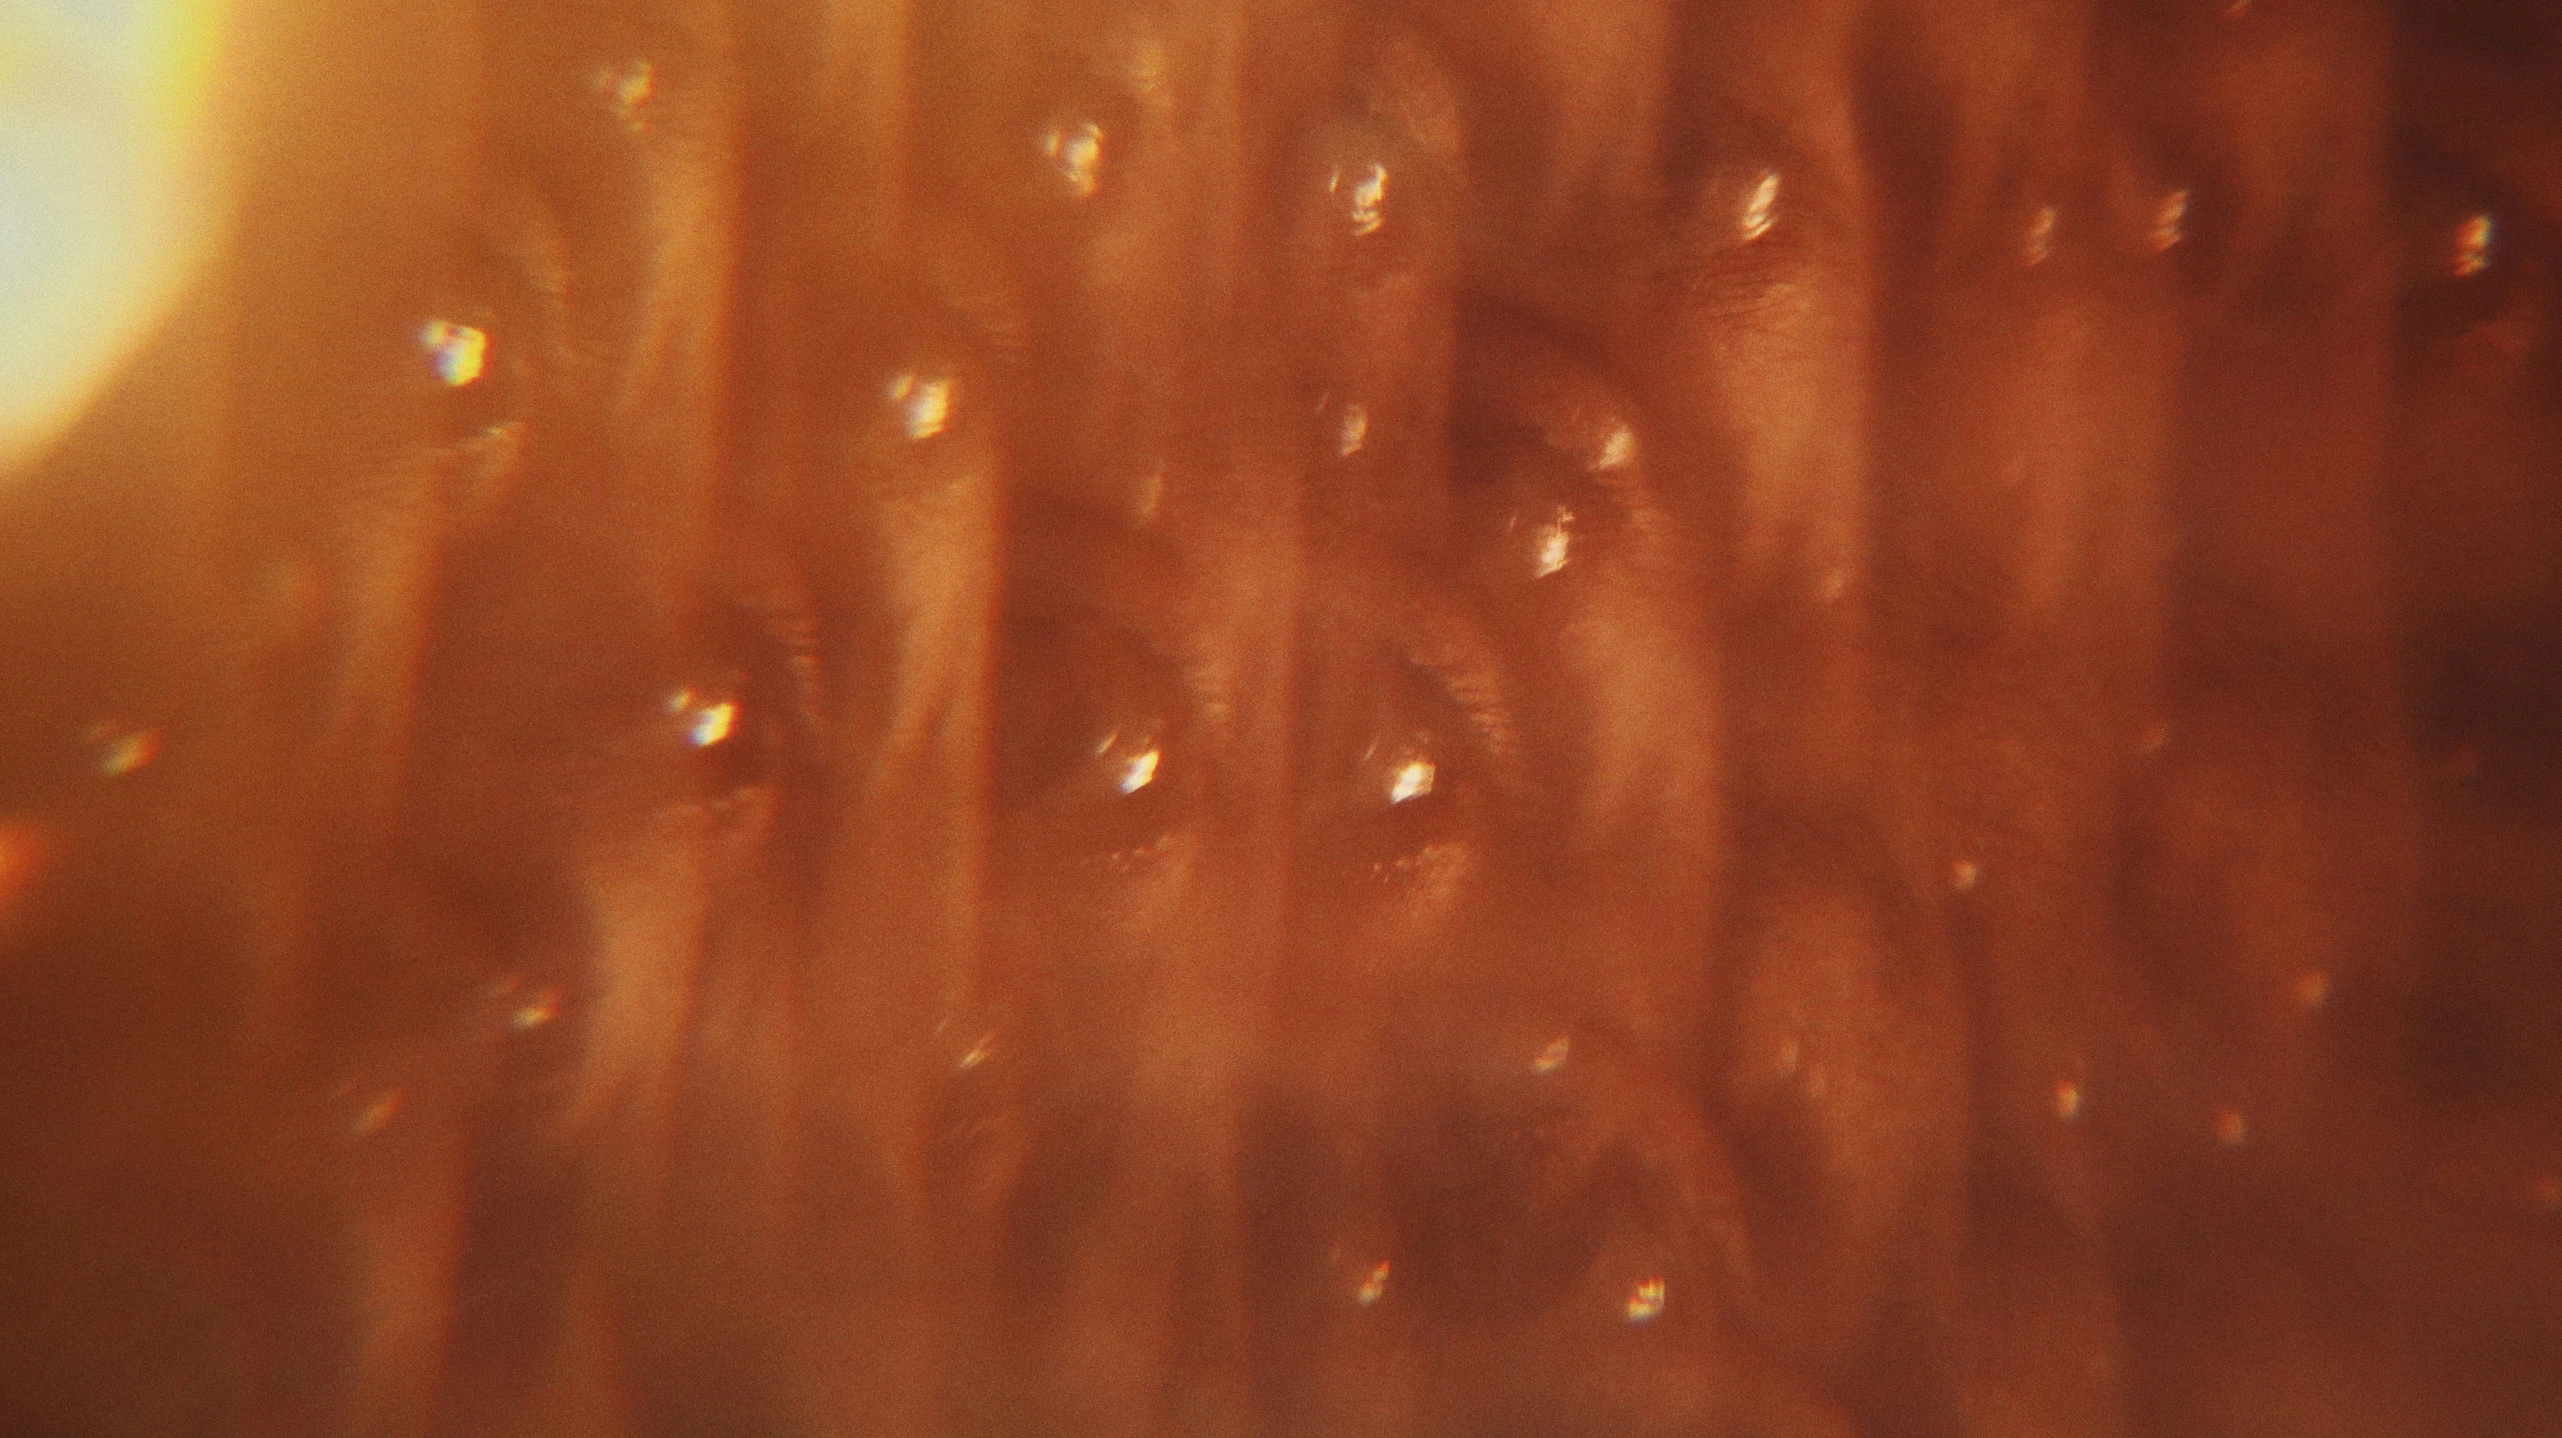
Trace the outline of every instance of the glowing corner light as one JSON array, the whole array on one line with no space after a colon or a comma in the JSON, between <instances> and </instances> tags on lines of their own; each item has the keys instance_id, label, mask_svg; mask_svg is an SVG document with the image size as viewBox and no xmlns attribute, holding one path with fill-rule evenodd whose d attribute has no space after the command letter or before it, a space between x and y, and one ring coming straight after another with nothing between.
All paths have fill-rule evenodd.
<instances>
[{"instance_id":1,"label":"glowing corner light","mask_svg":"<svg viewBox=\"0 0 2562 1438\"><path fill-rule=\"evenodd\" d=\"M220 123L215 86L229 21L229 0L13 0L0 6L0 315L0 470L15 466L52 442L153 330L199 273L232 201L227 126Z\"/></svg>"},{"instance_id":2,"label":"glowing corner light","mask_svg":"<svg viewBox=\"0 0 2562 1438\"><path fill-rule=\"evenodd\" d=\"M1632 1289L1624 1303L1624 1314L1627 1322L1641 1325L1651 1322L1663 1313L1667 1300L1666 1281L1660 1277L1649 1277L1639 1281Z\"/></svg>"},{"instance_id":3,"label":"glowing corner light","mask_svg":"<svg viewBox=\"0 0 2562 1438\"><path fill-rule=\"evenodd\" d=\"M1153 747L1125 761L1115 784L1122 795L1133 795L1153 782L1160 762L1160 751Z\"/></svg>"},{"instance_id":4,"label":"glowing corner light","mask_svg":"<svg viewBox=\"0 0 2562 1438\"><path fill-rule=\"evenodd\" d=\"M1430 795L1433 791L1437 770L1431 759L1415 758L1402 763L1392 774L1388 791L1388 800L1391 805L1400 805Z\"/></svg>"},{"instance_id":5,"label":"glowing corner light","mask_svg":"<svg viewBox=\"0 0 2562 1438\"><path fill-rule=\"evenodd\" d=\"M2454 278L2469 278L2484 272L2490 265L2496 237L2496 221L2494 215L2485 212L2468 216L2455 227L2450 248L2449 269Z\"/></svg>"},{"instance_id":6,"label":"glowing corner light","mask_svg":"<svg viewBox=\"0 0 2562 1438\"><path fill-rule=\"evenodd\" d=\"M416 338L440 383L452 388L466 387L478 381L485 373L489 346L488 334L478 328L439 318L431 318L421 324Z\"/></svg>"},{"instance_id":7,"label":"glowing corner light","mask_svg":"<svg viewBox=\"0 0 2562 1438\"><path fill-rule=\"evenodd\" d=\"M1072 125L1054 125L1043 132L1040 147L1065 182L1072 197L1079 200L1090 198L1098 188L1103 145L1103 131L1096 122L1086 121Z\"/></svg>"},{"instance_id":8,"label":"glowing corner light","mask_svg":"<svg viewBox=\"0 0 2562 1438\"><path fill-rule=\"evenodd\" d=\"M1382 1260L1373 1265L1364 1276L1354 1295L1355 1304L1366 1308L1374 1305L1384 1296L1391 1273L1390 1261Z\"/></svg>"},{"instance_id":9,"label":"glowing corner light","mask_svg":"<svg viewBox=\"0 0 2562 1438\"><path fill-rule=\"evenodd\" d=\"M1764 171L1746 197L1738 216L1737 231L1739 243L1749 244L1763 237L1773 226L1775 219L1775 207L1780 188L1780 176L1774 171Z\"/></svg>"}]
</instances>

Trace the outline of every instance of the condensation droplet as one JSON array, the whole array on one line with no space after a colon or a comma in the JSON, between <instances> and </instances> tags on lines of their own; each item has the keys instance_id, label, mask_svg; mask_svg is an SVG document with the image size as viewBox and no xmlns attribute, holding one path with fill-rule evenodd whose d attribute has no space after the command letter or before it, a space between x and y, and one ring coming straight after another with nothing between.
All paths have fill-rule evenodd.
<instances>
[{"instance_id":1,"label":"condensation droplet","mask_svg":"<svg viewBox=\"0 0 2562 1438\"><path fill-rule=\"evenodd\" d=\"M1561 1034L1547 1043L1534 1058L1532 1067L1536 1073L1545 1074L1554 1072L1569 1060L1571 1053L1571 1036Z\"/></svg>"},{"instance_id":2,"label":"condensation droplet","mask_svg":"<svg viewBox=\"0 0 2562 1438\"><path fill-rule=\"evenodd\" d=\"M1971 891L1977 884L1980 878L1980 866L1972 859L1960 859L1951 864L1950 881L1953 888L1960 892Z\"/></svg>"},{"instance_id":3,"label":"condensation droplet","mask_svg":"<svg viewBox=\"0 0 2562 1438\"><path fill-rule=\"evenodd\" d=\"M1533 535L1532 572L1533 578L1545 578L1561 570L1570 559L1572 512L1561 508L1551 520L1538 528Z\"/></svg>"},{"instance_id":4,"label":"condensation droplet","mask_svg":"<svg viewBox=\"0 0 2562 1438\"><path fill-rule=\"evenodd\" d=\"M947 426L951 410L951 380L921 377L912 371L902 371L891 379L885 388L886 401L898 411L902 433L910 442L920 442L942 433Z\"/></svg>"},{"instance_id":5,"label":"condensation droplet","mask_svg":"<svg viewBox=\"0 0 2562 1438\"><path fill-rule=\"evenodd\" d=\"M490 341L486 332L473 326L440 318L430 318L422 323L417 333L417 341L438 381L449 388L462 388L477 382L485 374Z\"/></svg>"},{"instance_id":6,"label":"condensation droplet","mask_svg":"<svg viewBox=\"0 0 2562 1438\"><path fill-rule=\"evenodd\" d=\"M1133 795L1154 781L1160 762L1161 754L1159 749L1152 747L1125 760L1121 766L1116 782L1117 790L1124 795Z\"/></svg>"},{"instance_id":7,"label":"condensation droplet","mask_svg":"<svg viewBox=\"0 0 2562 1438\"><path fill-rule=\"evenodd\" d=\"M1660 1277L1648 1277L1635 1283L1624 1303L1624 1316L1630 1324L1646 1324L1660 1316L1665 1309L1667 1298L1666 1281Z\"/></svg>"},{"instance_id":8,"label":"condensation droplet","mask_svg":"<svg viewBox=\"0 0 2562 1438\"><path fill-rule=\"evenodd\" d=\"M1399 764L1391 773L1387 793L1390 805L1400 805L1428 796L1433 792L1438 767L1429 758L1412 757Z\"/></svg>"},{"instance_id":9,"label":"condensation droplet","mask_svg":"<svg viewBox=\"0 0 2562 1438\"><path fill-rule=\"evenodd\" d=\"M2497 229L2495 217L2484 211L2467 217L2455 225L2449 246L2448 271L2455 278L2469 278L2484 272L2492 262Z\"/></svg>"},{"instance_id":10,"label":"condensation droplet","mask_svg":"<svg viewBox=\"0 0 2562 1438\"><path fill-rule=\"evenodd\" d=\"M1389 174L1385 164L1371 162L1360 168L1358 173L1348 178L1340 166L1329 173L1326 191L1343 199L1352 234L1357 237L1370 235L1382 227Z\"/></svg>"},{"instance_id":11,"label":"condensation droplet","mask_svg":"<svg viewBox=\"0 0 2562 1438\"><path fill-rule=\"evenodd\" d=\"M2319 1010L2327 1004L2332 992L2332 977L2326 970L2309 970L2300 976L2294 986L2293 995L2298 1006L2308 1011Z\"/></svg>"},{"instance_id":12,"label":"condensation droplet","mask_svg":"<svg viewBox=\"0 0 2562 1438\"><path fill-rule=\"evenodd\" d=\"M2184 241L2187 216L2190 204L2190 192L2184 188L2172 191L2163 198L2156 209L2148 235L2150 247L2154 253L2163 253Z\"/></svg>"},{"instance_id":13,"label":"condensation droplet","mask_svg":"<svg viewBox=\"0 0 2562 1438\"><path fill-rule=\"evenodd\" d=\"M2069 1080L2056 1082L2053 1092L2053 1109L2058 1120L2069 1123L2077 1119L2081 1111L2083 1100L2083 1093L2079 1084Z\"/></svg>"},{"instance_id":14,"label":"condensation droplet","mask_svg":"<svg viewBox=\"0 0 2562 1438\"><path fill-rule=\"evenodd\" d=\"M508 1015L509 1027L520 1033L531 1032L549 1025L559 1015L562 999L558 989L546 987L531 991Z\"/></svg>"},{"instance_id":15,"label":"condensation droplet","mask_svg":"<svg viewBox=\"0 0 2562 1438\"><path fill-rule=\"evenodd\" d=\"M1752 189L1748 192L1738 213L1737 231L1739 243L1750 244L1768 233L1775 221L1775 207L1780 191L1781 177L1774 171L1765 171L1758 178Z\"/></svg>"},{"instance_id":16,"label":"condensation droplet","mask_svg":"<svg viewBox=\"0 0 2562 1438\"><path fill-rule=\"evenodd\" d=\"M1360 452L1365 444L1369 426L1369 417L1365 407L1357 403L1348 403L1343 407L1337 427L1336 450L1338 457L1348 458Z\"/></svg>"},{"instance_id":17,"label":"condensation droplet","mask_svg":"<svg viewBox=\"0 0 2562 1438\"><path fill-rule=\"evenodd\" d=\"M955 1061L955 1070L961 1072L968 1072L984 1064L992 1054L996 1036L992 1030L981 1035L973 1045Z\"/></svg>"},{"instance_id":18,"label":"condensation droplet","mask_svg":"<svg viewBox=\"0 0 2562 1438\"><path fill-rule=\"evenodd\" d=\"M1104 132L1099 124L1089 120L1074 123L1053 125L1043 132L1040 143L1043 154L1049 159L1072 197L1078 200L1089 199L1098 189L1104 142Z\"/></svg>"},{"instance_id":19,"label":"condensation droplet","mask_svg":"<svg viewBox=\"0 0 2562 1438\"><path fill-rule=\"evenodd\" d=\"M2246 1118L2239 1109L2227 1106L2218 1109L2215 1116L2215 1135L2218 1142L2226 1148L2238 1148L2246 1142L2248 1137L2248 1126Z\"/></svg>"},{"instance_id":20,"label":"condensation droplet","mask_svg":"<svg viewBox=\"0 0 2562 1438\"><path fill-rule=\"evenodd\" d=\"M162 736L158 730L134 728L104 721L91 726L85 736L96 770L102 777L113 779L126 777L151 764L160 755Z\"/></svg>"},{"instance_id":21,"label":"condensation droplet","mask_svg":"<svg viewBox=\"0 0 2562 1438\"><path fill-rule=\"evenodd\" d=\"M1385 1294L1391 1271L1391 1262L1382 1260L1369 1267L1354 1294L1354 1303L1365 1308L1375 1305Z\"/></svg>"},{"instance_id":22,"label":"condensation droplet","mask_svg":"<svg viewBox=\"0 0 2562 1438\"><path fill-rule=\"evenodd\" d=\"M2054 238L2060 214L2054 205L2040 208L2031 218L2023 244L2022 257L2026 266L2033 268L2043 264L2051 256Z\"/></svg>"},{"instance_id":23,"label":"condensation droplet","mask_svg":"<svg viewBox=\"0 0 2562 1438\"><path fill-rule=\"evenodd\" d=\"M656 74L654 65L644 59L634 59L620 63L601 66L592 79L594 91L604 99L622 123L634 131L645 128L644 110L655 92Z\"/></svg>"},{"instance_id":24,"label":"condensation droplet","mask_svg":"<svg viewBox=\"0 0 2562 1438\"><path fill-rule=\"evenodd\" d=\"M405 1103L405 1092L396 1086L375 1092L358 1104L349 1122L349 1130L354 1137L370 1137L383 1131L399 1114Z\"/></svg>"},{"instance_id":25,"label":"condensation droplet","mask_svg":"<svg viewBox=\"0 0 2562 1438\"><path fill-rule=\"evenodd\" d=\"M1635 456L1635 437L1631 428L1623 423L1614 426L1604 438L1590 466L1594 472L1609 472L1624 468Z\"/></svg>"},{"instance_id":26,"label":"condensation droplet","mask_svg":"<svg viewBox=\"0 0 2562 1438\"><path fill-rule=\"evenodd\" d=\"M734 735L740 707L735 699L709 695L688 686L671 691L665 702L666 711L683 722L685 742L694 748L709 748L724 742Z\"/></svg>"}]
</instances>

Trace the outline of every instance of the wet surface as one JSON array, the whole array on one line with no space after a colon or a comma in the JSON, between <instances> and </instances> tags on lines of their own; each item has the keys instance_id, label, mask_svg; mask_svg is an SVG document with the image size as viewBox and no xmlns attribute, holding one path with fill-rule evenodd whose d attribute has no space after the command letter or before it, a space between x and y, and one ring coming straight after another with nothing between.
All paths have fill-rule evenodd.
<instances>
[{"instance_id":1,"label":"wet surface","mask_svg":"<svg viewBox=\"0 0 2562 1438\"><path fill-rule=\"evenodd\" d=\"M2535 1434L2562 1405L2562 443L2562 31L2534 8L2238 2L1230 5L398 4L276 5L244 39L242 217L211 278L84 417L0 492L0 1427L77 1434Z\"/></svg>"}]
</instances>

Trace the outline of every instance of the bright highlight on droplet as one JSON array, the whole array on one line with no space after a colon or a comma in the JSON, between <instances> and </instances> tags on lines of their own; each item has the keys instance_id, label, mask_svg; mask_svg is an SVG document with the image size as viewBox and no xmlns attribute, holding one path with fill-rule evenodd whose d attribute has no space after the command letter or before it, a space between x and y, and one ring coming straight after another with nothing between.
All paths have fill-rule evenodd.
<instances>
[{"instance_id":1,"label":"bright highlight on droplet","mask_svg":"<svg viewBox=\"0 0 2562 1438\"><path fill-rule=\"evenodd\" d=\"M610 65L600 69L594 79L594 88L627 127L637 130L645 126L644 109L654 93L656 76L654 65L645 60L635 59L619 65Z\"/></svg>"},{"instance_id":2,"label":"bright highlight on droplet","mask_svg":"<svg viewBox=\"0 0 2562 1438\"><path fill-rule=\"evenodd\" d=\"M995 1039L995 1033L991 1031L982 1035L955 1063L956 1071L968 1072L984 1064L991 1055Z\"/></svg>"},{"instance_id":3,"label":"bright highlight on droplet","mask_svg":"<svg viewBox=\"0 0 2562 1438\"><path fill-rule=\"evenodd\" d=\"M1355 402L1344 406L1338 425L1335 448L1339 457L1347 458L1361 451L1365 443L1369 425L1369 417L1365 407Z\"/></svg>"},{"instance_id":4,"label":"bright highlight on droplet","mask_svg":"<svg viewBox=\"0 0 2562 1438\"><path fill-rule=\"evenodd\" d=\"M886 399L899 412L902 431L910 442L920 442L940 434L947 426L951 410L951 381L941 378L922 378L912 372L900 372L886 386Z\"/></svg>"},{"instance_id":5,"label":"bright highlight on droplet","mask_svg":"<svg viewBox=\"0 0 2562 1438\"><path fill-rule=\"evenodd\" d=\"M99 774L108 779L123 778L147 766L158 757L162 741L159 731L129 729L102 723L91 727L86 736Z\"/></svg>"},{"instance_id":6,"label":"bright highlight on droplet","mask_svg":"<svg viewBox=\"0 0 2562 1438\"><path fill-rule=\"evenodd\" d=\"M479 380L485 372L489 347L489 335L475 327L439 318L432 318L421 323L417 340L439 382L453 389L468 386Z\"/></svg>"},{"instance_id":7,"label":"bright highlight on droplet","mask_svg":"<svg viewBox=\"0 0 2562 1438\"><path fill-rule=\"evenodd\" d=\"M1430 759L1412 758L1403 763L1393 772L1388 790L1389 803L1398 806L1429 795L1433 792L1437 768Z\"/></svg>"},{"instance_id":8,"label":"bright highlight on droplet","mask_svg":"<svg viewBox=\"0 0 2562 1438\"><path fill-rule=\"evenodd\" d=\"M1566 1035L1559 1035L1547 1043L1533 1060L1533 1071L1542 1074L1552 1073L1562 1066L1571 1055L1571 1038Z\"/></svg>"},{"instance_id":9,"label":"bright highlight on droplet","mask_svg":"<svg viewBox=\"0 0 2562 1438\"><path fill-rule=\"evenodd\" d=\"M2489 212L2468 216L2455 227L2450 244L2449 271L2454 278L2467 278L2480 274L2490 266L2496 237L2496 219Z\"/></svg>"},{"instance_id":10,"label":"bright highlight on droplet","mask_svg":"<svg viewBox=\"0 0 2562 1438\"><path fill-rule=\"evenodd\" d=\"M1980 867L1975 861L1960 858L1951 865L1950 878L1952 887L1960 892L1971 891L1980 879Z\"/></svg>"},{"instance_id":11,"label":"bright highlight on droplet","mask_svg":"<svg viewBox=\"0 0 2562 1438\"><path fill-rule=\"evenodd\" d=\"M1119 792L1125 795L1134 794L1154 781L1160 762L1160 751L1154 747L1124 761L1116 785Z\"/></svg>"},{"instance_id":12,"label":"bright highlight on droplet","mask_svg":"<svg viewBox=\"0 0 2562 1438\"><path fill-rule=\"evenodd\" d=\"M2190 192L2186 189L2177 189L2165 196L2156 211L2148 236L2151 249L2158 255L2179 244L2185 239L2185 225L2190 203Z\"/></svg>"},{"instance_id":13,"label":"bright highlight on droplet","mask_svg":"<svg viewBox=\"0 0 2562 1438\"><path fill-rule=\"evenodd\" d=\"M1345 194L1352 234L1357 237L1370 235L1380 228L1384 219L1384 206L1390 173L1383 164L1371 162L1350 180L1348 194L1344 188L1347 180L1340 167L1330 173L1327 185L1328 194Z\"/></svg>"},{"instance_id":14,"label":"bright highlight on droplet","mask_svg":"<svg viewBox=\"0 0 2562 1438\"><path fill-rule=\"evenodd\" d=\"M2059 216L2056 207L2047 206L2039 209L2031 219L2023 245L2023 261L2029 267L2034 268L2044 263L2051 255L2053 242Z\"/></svg>"},{"instance_id":15,"label":"bright highlight on droplet","mask_svg":"<svg viewBox=\"0 0 2562 1438\"><path fill-rule=\"evenodd\" d=\"M200 271L232 201L227 147L232 126L222 123L216 90L230 8L226 0L11 0L0 6L0 317L0 472L32 456L73 421L111 375L144 342Z\"/></svg>"},{"instance_id":16,"label":"bright highlight on droplet","mask_svg":"<svg viewBox=\"0 0 2562 1438\"><path fill-rule=\"evenodd\" d=\"M1650 1277L1637 1282L1624 1303L1625 1320L1633 1324L1642 1324L1650 1322L1662 1314L1666 1305L1667 1292L1665 1280L1659 1277Z\"/></svg>"},{"instance_id":17,"label":"bright highlight on droplet","mask_svg":"<svg viewBox=\"0 0 2562 1438\"><path fill-rule=\"evenodd\" d=\"M509 1014L509 1027L520 1033L532 1032L550 1024L559 1014L562 1001L557 989L543 988L533 992Z\"/></svg>"},{"instance_id":18,"label":"bright highlight on droplet","mask_svg":"<svg viewBox=\"0 0 2562 1438\"><path fill-rule=\"evenodd\" d=\"M1625 467L1635 456L1635 437L1631 428L1622 424L1614 427L1603 440L1590 466L1594 472L1610 472Z\"/></svg>"},{"instance_id":19,"label":"bright highlight on droplet","mask_svg":"<svg viewBox=\"0 0 2562 1438\"><path fill-rule=\"evenodd\" d=\"M1042 133L1041 148L1065 183L1072 197L1079 200L1090 198L1099 187L1099 170L1103 149L1103 131L1096 122L1085 121L1072 125L1053 125Z\"/></svg>"},{"instance_id":20,"label":"bright highlight on droplet","mask_svg":"<svg viewBox=\"0 0 2562 1438\"><path fill-rule=\"evenodd\" d=\"M1373 1265L1367 1272L1354 1295L1355 1303L1365 1308L1375 1305L1384 1295L1391 1272L1390 1261L1382 1260Z\"/></svg>"},{"instance_id":21,"label":"bright highlight on droplet","mask_svg":"<svg viewBox=\"0 0 2562 1438\"><path fill-rule=\"evenodd\" d=\"M383 1131L397 1116L404 1105L405 1097L403 1090L396 1087L382 1090L358 1108L350 1123L350 1130L356 1137L368 1137Z\"/></svg>"},{"instance_id":22,"label":"bright highlight on droplet","mask_svg":"<svg viewBox=\"0 0 2562 1438\"><path fill-rule=\"evenodd\" d=\"M1764 171L1747 195L1738 214L1737 231L1739 243L1750 244L1763 236L1774 226L1775 208L1780 189L1780 176L1774 171Z\"/></svg>"},{"instance_id":23,"label":"bright highlight on droplet","mask_svg":"<svg viewBox=\"0 0 2562 1438\"><path fill-rule=\"evenodd\" d=\"M2069 1123L2077 1119L2081 1111L2083 1100L2082 1088L2076 1083L2068 1080L2057 1082L2053 1092L2053 1109L2058 1120Z\"/></svg>"},{"instance_id":24,"label":"bright highlight on droplet","mask_svg":"<svg viewBox=\"0 0 2562 1438\"><path fill-rule=\"evenodd\" d=\"M1539 528L1534 537L1533 564L1533 578L1545 578L1561 570L1570 558L1571 540L1569 526L1572 520L1571 512L1561 510L1555 519Z\"/></svg>"}]
</instances>

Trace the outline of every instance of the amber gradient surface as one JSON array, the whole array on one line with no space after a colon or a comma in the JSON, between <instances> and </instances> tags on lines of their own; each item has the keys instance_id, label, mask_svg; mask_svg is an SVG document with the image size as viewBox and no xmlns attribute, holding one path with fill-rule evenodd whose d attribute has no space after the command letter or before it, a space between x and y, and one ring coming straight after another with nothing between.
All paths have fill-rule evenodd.
<instances>
[{"instance_id":1,"label":"amber gradient surface","mask_svg":"<svg viewBox=\"0 0 2562 1438\"><path fill-rule=\"evenodd\" d=\"M2562 1431L2562 37L2550 6L2295 0L275 0L246 8L227 87L241 189L213 266L99 401L0 484L0 1432L34 1435L1450 1435L2523 1435Z\"/></svg>"}]
</instances>

